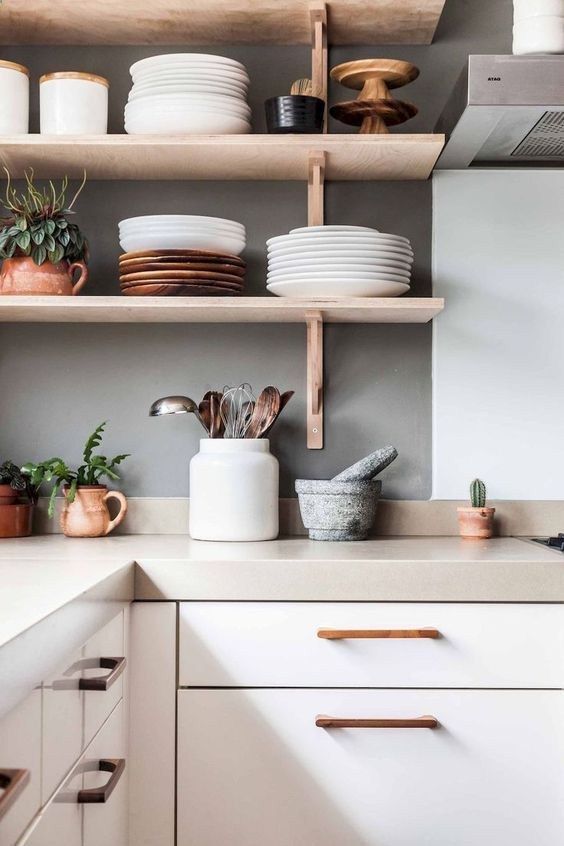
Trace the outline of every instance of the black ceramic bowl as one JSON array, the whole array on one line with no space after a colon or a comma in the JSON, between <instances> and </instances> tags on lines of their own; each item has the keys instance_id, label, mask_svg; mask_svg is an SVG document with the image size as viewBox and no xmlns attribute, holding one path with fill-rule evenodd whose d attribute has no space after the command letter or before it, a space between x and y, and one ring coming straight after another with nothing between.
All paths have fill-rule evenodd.
<instances>
[{"instance_id":1,"label":"black ceramic bowl","mask_svg":"<svg viewBox=\"0 0 564 846\"><path fill-rule=\"evenodd\" d=\"M268 132L273 134L296 133L321 133L323 129L323 121L325 104L322 99L310 96L300 95L287 95L271 98L265 101L266 119Z\"/></svg>"}]
</instances>

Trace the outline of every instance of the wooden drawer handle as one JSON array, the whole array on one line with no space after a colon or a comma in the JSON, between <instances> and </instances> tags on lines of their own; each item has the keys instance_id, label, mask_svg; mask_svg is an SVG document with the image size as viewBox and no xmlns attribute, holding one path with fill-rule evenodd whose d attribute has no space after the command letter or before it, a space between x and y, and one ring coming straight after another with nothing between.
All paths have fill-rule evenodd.
<instances>
[{"instance_id":1,"label":"wooden drawer handle","mask_svg":"<svg viewBox=\"0 0 564 846\"><path fill-rule=\"evenodd\" d=\"M26 769L0 769L0 788L3 792L0 796L0 820L13 804L30 779L30 772Z\"/></svg>"},{"instance_id":2,"label":"wooden drawer handle","mask_svg":"<svg viewBox=\"0 0 564 846\"><path fill-rule=\"evenodd\" d=\"M348 639L436 639L440 638L440 632L435 628L403 629L357 629L343 630L324 628L320 628L317 633L318 638L333 640Z\"/></svg>"},{"instance_id":3,"label":"wooden drawer handle","mask_svg":"<svg viewBox=\"0 0 564 846\"><path fill-rule=\"evenodd\" d=\"M315 726L323 728L371 728L394 729L436 729L439 724L436 718L428 715L416 718L347 718L333 717L325 715L317 715L315 722Z\"/></svg>"},{"instance_id":4,"label":"wooden drawer handle","mask_svg":"<svg viewBox=\"0 0 564 846\"><path fill-rule=\"evenodd\" d=\"M112 670L109 674L105 676L88 678L83 678L79 680L79 690L86 690L107 691L114 683L122 673L125 668L127 662L125 657L102 657L95 663L98 667Z\"/></svg>"},{"instance_id":5,"label":"wooden drawer handle","mask_svg":"<svg viewBox=\"0 0 564 846\"><path fill-rule=\"evenodd\" d=\"M100 759L97 770L112 773L107 783L102 787L83 789L78 792L77 798L77 802L81 804L98 803L103 803L107 802L111 794L117 785L125 768L125 759Z\"/></svg>"}]
</instances>

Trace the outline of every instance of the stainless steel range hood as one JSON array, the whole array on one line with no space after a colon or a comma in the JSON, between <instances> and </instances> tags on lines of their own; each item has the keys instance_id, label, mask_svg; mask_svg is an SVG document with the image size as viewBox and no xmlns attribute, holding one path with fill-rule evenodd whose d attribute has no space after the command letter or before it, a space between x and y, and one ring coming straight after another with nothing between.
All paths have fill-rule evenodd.
<instances>
[{"instance_id":1,"label":"stainless steel range hood","mask_svg":"<svg viewBox=\"0 0 564 846\"><path fill-rule=\"evenodd\" d=\"M472 55L447 104L435 131L447 134L447 143L436 167L440 169L451 169L503 164L513 166L552 164L564 164L564 55L520 56Z\"/></svg>"}]
</instances>

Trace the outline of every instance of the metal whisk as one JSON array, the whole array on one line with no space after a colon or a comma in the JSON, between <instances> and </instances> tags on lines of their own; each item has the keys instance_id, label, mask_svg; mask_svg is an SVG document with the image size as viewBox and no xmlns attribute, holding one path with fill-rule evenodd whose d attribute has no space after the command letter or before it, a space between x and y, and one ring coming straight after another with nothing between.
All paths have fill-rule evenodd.
<instances>
[{"instance_id":1,"label":"metal whisk","mask_svg":"<svg viewBox=\"0 0 564 846\"><path fill-rule=\"evenodd\" d=\"M240 439L244 438L251 419L255 404L255 399L250 384L244 383L236 387L225 387L220 404L220 416L225 428L224 438L233 439Z\"/></svg>"}]
</instances>

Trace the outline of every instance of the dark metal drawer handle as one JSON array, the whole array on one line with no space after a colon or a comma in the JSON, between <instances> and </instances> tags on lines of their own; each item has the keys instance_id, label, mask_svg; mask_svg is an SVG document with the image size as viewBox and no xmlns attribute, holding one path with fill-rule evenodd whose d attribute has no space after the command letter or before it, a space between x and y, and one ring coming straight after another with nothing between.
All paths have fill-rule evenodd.
<instances>
[{"instance_id":1,"label":"dark metal drawer handle","mask_svg":"<svg viewBox=\"0 0 564 846\"><path fill-rule=\"evenodd\" d=\"M117 785L125 768L125 759L101 759L98 766L98 770L111 773L109 780L103 787L95 788L83 789L78 792L77 802L81 804L96 803L103 803L107 802L111 794Z\"/></svg>"},{"instance_id":2,"label":"dark metal drawer handle","mask_svg":"<svg viewBox=\"0 0 564 846\"><path fill-rule=\"evenodd\" d=\"M0 796L0 820L5 815L8 810L28 783L30 779L30 772L26 769L0 769L0 788L3 792Z\"/></svg>"},{"instance_id":3,"label":"dark metal drawer handle","mask_svg":"<svg viewBox=\"0 0 564 846\"><path fill-rule=\"evenodd\" d=\"M88 678L83 678L79 680L79 690L86 690L107 691L122 673L125 668L127 662L125 657L104 657L99 659L98 667L112 670L107 676Z\"/></svg>"},{"instance_id":4,"label":"dark metal drawer handle","mask_svg":"<svg viewBox=\"0 0 564 846\"><path fill-rule=\"evenodd\" d=\"M325 715L317 715L315 722L315 726L323 728L371 728L394 729L408 728L419 729L436 729L439 724L438 720L434 717L428 715L416 718L347 718L333 717Z\"/></svg>"},{"instance_id":5,"label":"dark metal drawer handle","mask_svg":"<svg viewBox=\"0 0 564 846\"><path fill-rule=\"evenodd\" d=\"M352 629L344 630L323 628L318 630L317 634L318 638L333 640L346 639L438 639L441 633L435 628L403 629Z\"/></svg>"}]
</instances>

